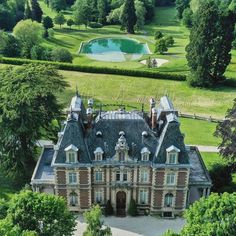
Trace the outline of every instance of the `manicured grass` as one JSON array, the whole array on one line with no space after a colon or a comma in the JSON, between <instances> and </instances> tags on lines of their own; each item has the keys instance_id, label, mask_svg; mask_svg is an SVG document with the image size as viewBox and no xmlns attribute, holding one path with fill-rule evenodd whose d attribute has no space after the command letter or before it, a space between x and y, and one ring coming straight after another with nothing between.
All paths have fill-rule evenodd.
<instances>
[{"instance_id":1,"label":"manicured grass","mask_svg":"<svg viewBox=\"0 0 236 236\"><path fill-rule=\"evenodd\" d=\"M216 123L214 123L206 121L190 119L184 118L180 118L181 124L181 130L185 135L185 143L188 144L202 145L209 146L218 146L220 139L216 138L213 134L215 131L216 127Z\"/></svg>"},{"instance_id":2,"label":"manicured grass","mask_svg":"<svg viewBox=\"0 0 236 236\"><path fill-rule=\"evenodd\" d=\"M227 109L232 107L236 92L236 88L221 87L210 90L195 88L190 88L185 82L161 80L144 78L139 78L115 75L93 74L68 71L61 71L61 73L69 84L70 85L63 94L58 96L65 105L69 105L70 100L74 93L76 86L77 85L81 94L86 97L93 97L98 105L99 103L128 104L137 107L137 109L141 109L142 102L145 104L145 110L149 109L149 101L150 97L154 97L157 101L162 96L167 95L171 98L174 104L175 108L184 113L201 115L209 117L210 116L218 118L223 118ZM186 131L188 134L188 128L191 124L186 124ZM210 139L209 143L214 142ZM199 136L198 141L202 138Z\"/></svg>"},{"instance_id":3,"label":"manicured grass","mask_svg":"<svg viewBox=\"0 0 236 236\"><path fill-rule=\"evenodd\" d=\"M96 29L86 28L83 26L73 26L71 31L65 24L61 30L57 24L55 27L55 35L53 39L44 40L43 45L51 47L62 47L68 49L73 54L74 58L73 63L84 65L88 64L92 66L104 66L124 68L143 69L147 68L139 62L140 60L115 63L113 62L101 62L90 59L84 55L78 55L78 52L81 42L90 40L94 38L103 37L121 36L134 38L142 42L147 42L151 51L154 52L154 46L155 42L154 37L154 31L159 30L165 34L173 36L175 40L175 45L169 49L165 55L154 55L152 56L169 60L170 61L159 68L150 70L158 70L162 72L170 72L188 74L189 70L185 56L185 48L189 40L189 30L180 23L176 16L177 15L175 7L157 7L155 17L152 23L145 26L142 31L138 32L134 35L128 35L120 30L120 25L111 25ZM227 70L226 75L228 77L236 78L236 50L232 50L232 60ZM45 14L55 18L56 13L47 7L43 0L39 0ZM65 16L67 19L72 17L71 12L67 10ZM142 59L148 57L143 55Z\"/></svg>"}]
</instances>

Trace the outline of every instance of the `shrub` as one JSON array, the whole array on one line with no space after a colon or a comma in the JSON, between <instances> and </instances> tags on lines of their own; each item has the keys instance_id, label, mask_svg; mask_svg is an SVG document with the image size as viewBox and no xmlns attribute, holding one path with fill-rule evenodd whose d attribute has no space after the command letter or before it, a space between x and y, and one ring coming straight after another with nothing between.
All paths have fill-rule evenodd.
<instances>
[{"instance_id":1,"label":"shrub","mask_svg":"<svg viewBox=\"0 0 236 236\"><path fill-rule=\"evenodd\" d=\"M68 19L67 22L67 26L69 26L71 30L71 27L71 26L75 24L73 20L72 19Z\"/></svg>"},{"instance_id":2,"label":"shrub","mask_svg":"<svg viewBox=\"0 0 236 236\"><path fill-rule=\"evenodd\" d=\"M106 205L105 208L105 215L108 216L113 215L114 211L112 205L111 206L111 202L112 201L108 200Z\"/></svg>"},{"instance_id":3,"label":"shrub","mask_svg":"<svg viewBox=\"0 0 236 236\"><path fill-rule=\"evenodd\" d=\"M9 207L9 205L7 201L3 199L0 199L0 220L5 218L7 215L7 211Z\"/></svg>"},{"instance_id":4,"label":"shrub","mask_svg":"<svg viewBox=\"0 0 236 236\"><path fill-rule=\"evenodd\" d=\"M190 8L186 8L183 12L183 15L182 22L187 28L191 28L193 23L193 13L191 9Z\"/></svg>"},{"instance_id":5,"label":"shrub","mask_svg":"<svg viewBox=\"0 0 236 236\"><path fill-rule=\"evenodd\" d=\"M54 61L63 62L67 62L72 63L73 58L72 57L71 53L66 49L61 48L57 48L53 50L51 54L52 60Z\"/></svg>"},{"instance_id":6,"label":"shrub","mask_svg":"<svg viewBox=\"0 0 236 236\"><path fill-rule=\"evenodd\" d=\"M214 164L209 172L213 183L212 191L217 192L222 192L222 188L225 186L230 184L231 182L232 184L232 174L231 167L225 164L220 164L216 163L218 164Z\"/></svg>"},{"instance_id":7,"label":"shrub","mask_svg":"<svg viewBox=\"0 0 236 236\"><path fill-rule=\"evenodd\" d=\"M233 49L236 49L236 37L232 43L232 45Z\"/></svg>"},{"instance_id":8,"label":"shrub","mask_svg":"<svg viewBox=\"0 0 236 236\"><path fill-rule=\"evenodd\" d=\"M137 216L138 215L136 202L134 201L136 200L132 199L131 198L130 203L128 210L128 214L132 216Z\"/></svg>"},{"instance_id":9,"label":"shrub","mask_svg":"<svg viewBox=\"0 0 236 236\"><path fill-rule=\"evenodd\" d=\"M121 69L117 68L101 67L96 67L85 65L77 65L66 63L57 62L43 61L31 60L27 59L13 58L9 58L3 57L1 58L0 59L0 63L7 64L20 65L34 63L40 64L53 65L62 70L75 71L94 73L109 74L122 75L140 77L144 77L156 79L164 79L169 80L184 81L186 80L186 76L184 75L172 73L164 73L156 71L145 70Z\"/></svg>"},{"instance_id":10,"label":"shrub","mask_svg":"<svg viewBox=\"0 0 236 236\"><path fill-rule=\"evenodd\" d=\"M170 47L174 45L174 40L172 36L168 36L164 38L167 46Z\"/></svg>"},{"instance_id":11,"label":"shrub","mask_svg":"<svg viewBox=\"0 0 236 236\"><path fill-rule=\"evenodd\" d=\"M20 55L20 44L19 42L14 36L3 31L0 31L0 54L7 57L16 57Z\"/></svg>"},{"instance_id":12,"label":"shrub","mask_svg":"<svg viewBox=\"0 0 236 236\"><path fill-rule=\"evenodd\" d=\"M34 45L36 46L33 46L30 53L31 53L31 59L36 60L46 60L50 61L51 59L51 49L47 48L44 47L39 45Z\"/></svg>"},{"instance_id":13,"label":"shrub","mask_svg":"<svg viewBox=\"0 0 236 236\"><path fill-rule=\"evenodd\" d=\"M89 27L94 28L101 28L104 26L100 23L96 22L90 22L89 25Z\"/></svg>"},{"instance_id":14,"label":"shrub","mask_svg":"<svg viewBox=\"0 0 236 236\"><path fill-rule=\"evenodd\" d=\"M156 31L154 35L154 37L156 40L159 39L163 38L163 36L162 32L158 31Z\"/></svg>"},{"instance_id":15,"label":"shrub","mask_svg":"<svg viewBox=\"0 0 236 236\"><path fill-rule=\"evenodd\" d=\"M178 236L180 235L171 230L167 230L163 235L164 236Z\"/></svg>"},{"instance_id":16,"label":"shrub","mask_svg":"<svg viewBox=\"0 0 236 236\"><path fill-rule=\"evenodd\" d=\"M163 53L168 51L167 43L165 39L164 38L160 38L162 39L157 40L155 44L155 53L165 54Z\"/></svg>"}]
</instances>

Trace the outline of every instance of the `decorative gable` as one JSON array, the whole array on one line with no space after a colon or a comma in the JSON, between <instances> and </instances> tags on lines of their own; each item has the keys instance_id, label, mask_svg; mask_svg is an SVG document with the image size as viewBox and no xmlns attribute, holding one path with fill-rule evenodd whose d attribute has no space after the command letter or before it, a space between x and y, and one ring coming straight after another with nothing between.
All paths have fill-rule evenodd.
<instances>
[{"instance_id":1,"label":"decorative gable","mask_svg":"<svg viewBox=\"0 0 236 236\"><path fill-rule=\"evenodd\" d=\"M95 157L95 161L102 161L103 159L103 153L104 153L101 147L97 147L95 151L94 152Z\"/></svg>"},{"instance_id":2,"label":"decorative gable","mask_svg":"<svg viewBox=\"0 0 236 236\"><path fill-rule=\"evenodd\" d=\"M172 145L166 149L166 153L167 157L166 160L166 164L177 164L178 162L178 157L180 150L181 149L179 149L173 145Z\"/></svg>"},{"instance_id":3,"label":"decorative gable","mask_svg":"<svg viewBox=\"0 0 236 236\"><path fill-rule=\"evenodd\" d=\"M149 161L149 157L150 153L151 153L147 147L143 147L145 148L142 148L141 153L141 160L144 161Z\"/></svg>"},{"instance_id":4,"label":"decorative gable","mask_svg":"<svg viewBox=\"0 0 236 236\"><path fill-rule=\"evenodd\" d=\"M63 150L66 152L66 162L69 163L74 164L72 163L77 163L78 161L78 151L79 149L75 146L72 144L70 145Z\"/></svg>"},{"instance_id":5,"label":"decorative gable","mask_svg":"<svg viewBox=\"0 0 236 236\"><path fill-rule=\"evenodd\" d=\"M122 131L118 134L120 134L120 138L119 138L117 143L116 144L115 150L116 152L116 159L117 159L122 162L123 161L127 160L128 158L128 153L129 149L128 145L124 136L124 132Z\"/></svg>"}]
</instances>

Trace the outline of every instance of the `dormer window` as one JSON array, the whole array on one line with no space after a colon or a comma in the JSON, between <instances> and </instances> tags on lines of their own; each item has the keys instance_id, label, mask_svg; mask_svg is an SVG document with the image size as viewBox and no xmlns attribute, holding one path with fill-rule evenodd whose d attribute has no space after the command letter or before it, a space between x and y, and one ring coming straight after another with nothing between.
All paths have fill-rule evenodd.
<instances>
[{"instance_id":1,"label":"dormer window","mask_svg":"<svg viewBox=\"0 0 236 236\"><path fill-rule=\"evenodd\" d=\"M173 145L171 146L170 147L166 149L167 153L166 164L177 164L178 162L178 157L180 150L174 146Z\"/></svg>"},{"instance_id":2,"label":"dormer window","mask_svg":"<svg viewBox=\"0 0 236 236\"><path fill-rule=\"evenodd\" d=\"M66 153L66 159L67 163L71 163L71 164L79 162L78 161L77 157L78 155L78 148L72 144L70 145L66 148L64 150Z\"/></svg>"},{"instance_id":3,"label":"dormer window","mask_svg":"<svg viewBox=\"0 0 236 236\"><path fill-rule=\"evenodd\" d=\"M149 161L150 150L149 152L148 148L144 147L141 151L141 160L144 161Z\"/></svg>"},{"instance_id":4,"label":"dormer window","mask_svg":"<svg viewBox=\"0 0 236 236\"><path fill-rule=\"evenodd\" d=\"M102 161L103 159L103 153L104 153L101 147L97 147L95 151L94 152L95 157L95 161Z\"/></svg>"}]
</instances>

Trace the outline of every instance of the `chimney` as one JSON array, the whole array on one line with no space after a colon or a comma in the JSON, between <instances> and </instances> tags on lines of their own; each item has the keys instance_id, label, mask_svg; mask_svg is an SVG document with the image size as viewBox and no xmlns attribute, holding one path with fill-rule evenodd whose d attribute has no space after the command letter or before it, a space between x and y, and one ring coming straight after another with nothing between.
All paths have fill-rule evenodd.
<instances>
[{"instance_id":1,"label":"chimney","mask_svg":"<svg viewBox=\"0 0 236 236\"><path fill-rule=\"evenodd\" d=\"M87 101L88 107L92 108L94 103L93 99L89 98L91 99L88 99L88 103Z\"/></svg>"},{"instance_id":2,"label":"chimney","mask_svg":"<svg viewBox=\"0 0 236 236\"><path fill-rule=\"evenodd\" d=\"M151 124L151 127L153 130L157 128L157 110L154 108L152 108Z\"/></svg>"},{"instance_id":3,"label":"chimney","mask_svg":"<svg viewBox=\"0 0 236 236\"><path fill-rule=\"evenodd\" d=\"M93 110L90 106L89 108L87 108L86 112L87 118L87 123L88 121L87 125L88 123L88 128L90 128L93 120Z\"/></svg>"}]
</instances>

